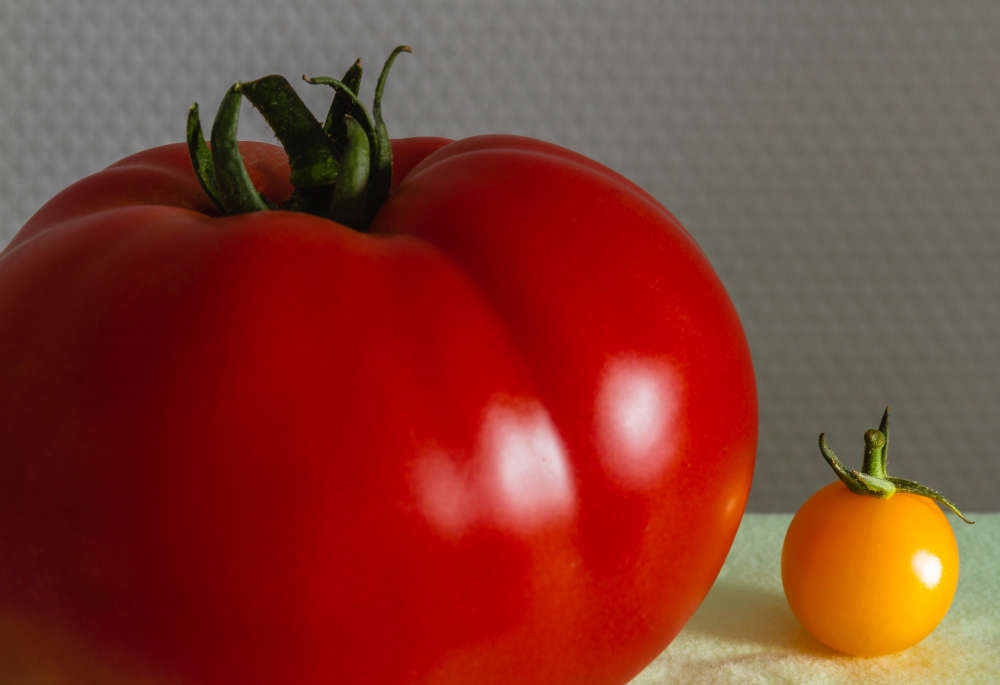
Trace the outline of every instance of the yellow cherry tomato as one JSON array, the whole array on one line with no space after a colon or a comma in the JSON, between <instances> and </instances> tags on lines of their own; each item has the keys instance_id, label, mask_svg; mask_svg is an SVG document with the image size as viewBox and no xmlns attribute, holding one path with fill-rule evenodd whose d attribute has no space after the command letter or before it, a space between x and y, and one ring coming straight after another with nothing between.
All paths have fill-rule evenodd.
<instances>
[{"instance_id":1,"label":"yellow cherry tomato","mask_svg":"<svg viewBox=\"0 0 1000 685\"><path fill-rule=\"evenodd\" d=\"M861 656L875 656L898 652L920 641L936 627L948 610L955 591L959 570L958 550L952 528L936 502L924 496L899 491L886 499L855 493L838 480L819 490L803 505L792 520L783 545L781 565L784 590L791 609L804 628L819 641L840 652Z\"/></svg>"}]
</instances>

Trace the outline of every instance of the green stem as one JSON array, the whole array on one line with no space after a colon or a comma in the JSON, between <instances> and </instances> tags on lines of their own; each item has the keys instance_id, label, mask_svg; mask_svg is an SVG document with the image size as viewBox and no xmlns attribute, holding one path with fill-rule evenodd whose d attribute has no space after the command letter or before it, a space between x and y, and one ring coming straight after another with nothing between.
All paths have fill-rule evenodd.
<instances>
[{"instance_id":1,"label":"green stem","mask_svg":"<svg viewBox=\"0 0 1000 685\"><path fill-rule=\"evenodd\" d=\"M886 499L898 492L902 492L927 497L941 503L967 523L973 523L956 506L937 491L913 481L888 476L886 472L886 459L888 444L889 408L886 407L878 430L872 429L865 432L865 449L862 470L858 471L846 468L826 442L824 433L819 435L819 447L822 455L840 480L854 493Z\"/></svg>"},{"instance_id":2,"label":"green stem","mask_svg":"<svg viewBox=\"0 0 1000 685\"><path fill-rule=\"evenodd\" d=\"M196 103L189 111L187 123L187 144L195 175L207 196L225 215L273 209L273 205L256 190L239 153L237 130L241 99L244 95L264 117L288 154L292 195L280 208L317 214L363 231L388 197L392 175L392 147L382 115L381 105L388 72L398 54L411 51L407 46L399 46L390 54L378 78L371 117L358 99L362 70L359 59L350 67L341 81L326 77L304 78L309 83L330 85L334 90L334 96L323 125L314 117L283 76L273 75L234 84L225 95L213 123L210 145L204 141Z\"/></svg>"},{"instance_id":3,"label":"green stem","mask_svg":"<svg viewBox=\"0 0 1000 685\"><path fill-rule=\"evenodd\" d=\"M884 478L877 477L870 474L846 468L831 448L826 444L825 435L821 433L819 437L819 445L821 453L841 481L853 492L857 494L873 496L885 499L894 494L896 489L894 485Z\"/></svg>"},{"instance_id":4,"label":"green stem","mask_svg":"<svg viewBox=\"0 0 1000 685\"><path fill-rule=\"evenodd\" d=\"M885 450L887 442L885 435L878 430L871 429L865 432L865 447L862 470L864 473L877 478L886 479L885 460Z\"/></svg>"}]
</instances>

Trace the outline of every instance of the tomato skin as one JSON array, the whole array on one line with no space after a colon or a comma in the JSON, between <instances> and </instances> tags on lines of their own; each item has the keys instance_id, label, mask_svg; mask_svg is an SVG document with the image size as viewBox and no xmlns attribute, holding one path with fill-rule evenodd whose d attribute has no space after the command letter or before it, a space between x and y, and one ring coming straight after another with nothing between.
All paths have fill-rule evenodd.
<instances>
[{"instance_id":1,"label":"tomato skin","mask_svg":"<svg viewBox=\"0 0 1000 685\"><path fill-rule=\"evenodd\" d=\"M951 525L936 503L926 497L899 492L886 499L852 493L841 481L835 481L814 494L797 512L787 532L782 551L782 580L789 605L803 627L814 637L835 650L858 656L877 656L898 652L919 642L935 628L947 612L956 588L959 569L958 549Z\"/></svg>"},{"instance_id":2,"label":"tomato skin","mask_svg":"<svg viewBox=\"0 0 1000 685\"><path fill-rule=\"evenodd\" d=\"M438 138L394 141L398 186L366 235L310 215L276 211L217 218L192 174L184 145L141 152L69 188L37 212L0 256L0 489L0 627L12 625L78 645L47 659L77 673L83 662L127 666L183 683L626 683L674 637L709 590L734 537L749 491L756 444L756 398L749 352L734 308L696 243L664 209L629 182L581 156L536 140L493 135L451 143ZM283 150L246 142L240 146L252 179L264 194L279 200L289 193Z\"/></svg>"}]
</instances>

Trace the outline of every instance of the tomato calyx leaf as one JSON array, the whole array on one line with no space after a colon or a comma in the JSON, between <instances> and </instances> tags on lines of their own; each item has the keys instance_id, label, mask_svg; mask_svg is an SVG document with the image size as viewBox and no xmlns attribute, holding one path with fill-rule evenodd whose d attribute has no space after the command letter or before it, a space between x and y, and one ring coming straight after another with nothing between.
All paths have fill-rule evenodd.
<instances>
[{"instance_id":1,"label":"tomato calyx leaf","mask_svg":"<svg viewBox=\"0 0 1000 685\"><path fill-rule=\"evenodd\" d=\"M238 89L262 115L288 153L292 185L299 191L331 186L336 182L340 169L333 142L285 78L279 75L270 75L250 82L237 84Z\"/></svg>"},{"instance_id":2,"label":"tomato calyx leaf","mask_svg":"<svg viewBox=\"0 0 1000 685\"><path fill-rule=\"evenodd\" d=\"M895 485L898 492L905 492L930 498L942 504L955 514L967 524L974 524L974 521L969 519L952 503L938 491L910 480L894 477L887 479Z\"/></svg>"},{"instance_id":3,"label":"tomato calyx leaf","mask_svg":"<svg viewBox=\"0 0 1000 685\"><path fill-rule=\"evenodd\" d=\"M215 177L215 169L210 150L203 135L197 102L190 106L187 122L187 143L190 157L194 166L195 174L203 190L216 207L222 209L222 202L218 194Z\"/></svg>"},{"instance_id":4,"label":"tomato calyx leaf","mask_svg":"<svg viewBox=\"0 0 1000 685\"><path fill-rule=\"evenodd\" d=\"M375 150L372 183L373 200L378 207L387 199L391 187L392 167L392 153L391 144L382 114L382 102L385 85L389 70L396 57L402 52L412 52L408 46L399 46L392 51L387 59L378 79L375 91L372 111L375 127Z\"/></svg>"},{"instance_id":5,"label":"tomato calyx leaf","mask_svg":"<svg viewBox=\"0 0 1000 685\"><path fill-rule=\"evenodd\" d=\"M930 498L946 507L966 523L973 524L955 505L936 490L910 480L888 476L886 469L886 461L889 437L889 407L885 408L879 428L865 431L865 453L861 471L847 468L827 444L823 432L819 436L819 448L822 455L841 481L855 494L887 499L899 491Z\"/></svg>"},{"instance_id":6,"label":"tomato calyx leaf","mask_svg":"<svg viewBox=\"0 0 1000 685\"><path fill-rule=\"evenodd\" d=\"M834 452L826 443L825 434L821 433L819 437L819 445L821 453L838 477L851 491L861 495L868 495L886 499L896 492L895 485L885 478L845 467Z\"/></svg>"},{"instance_id":7,"label":"tomato calyx leaf","mask_svg":"<svg viewBox=\"0 0 1000 685\"><path fill-rule=\"evenodd\" d=\"M326 217L363 232L389 195L392 173L391 144L381 112L381 104L389 69L399 53L412 51L406 46L398 46L388 57L378 79L371 118L358 98L362 72L360 60L356 61L339 81L328 77L302 78L311 84L324 84L334 88L335 93L324 123L320 124L283 76L269 75L250 82L237 82L226 92L213 123L210 145L203 138L197 103L189 109L187 124L187 145L196 177L208 197L224 215L279 208L310 213ZM256 190L240 156L236 134L240 105L243 95L261 113L289 155L290 180L294 190L289 200L277 207Z\"/></svg>"},{"instance_id":8,"label":"tomato calyx leaf","mask_svg":"<svg viewBox=\"0 0 1000 685\"><path fill-rule=\"evenodd\" d=\"M349 115L359 118L359 114L367 118L367 114L356 95L360 92L360 88L363 72L362 62L358 58L338 83L339 87L336 91L325 119L323 128L327 135L334 141L344 141L347 135L345 117ZM303 73L303 80L310 83L317 83Z\"/></svg>"},{"instance_id":9,"label":"tomato calyx leaf","mask_svg":"<svg viewBox=\"0 0 1000 685\"><path fill-rule=\"evenodd\" d=\"M265 210L272 208L272 204L256 190L246 169L238 149L237 131L241 99L240 84L236 83L228 90L221 103L211 129L211 158L215 170L218 198L221 202L223 210L228 214Z\"/></svg>"}]
</instances>

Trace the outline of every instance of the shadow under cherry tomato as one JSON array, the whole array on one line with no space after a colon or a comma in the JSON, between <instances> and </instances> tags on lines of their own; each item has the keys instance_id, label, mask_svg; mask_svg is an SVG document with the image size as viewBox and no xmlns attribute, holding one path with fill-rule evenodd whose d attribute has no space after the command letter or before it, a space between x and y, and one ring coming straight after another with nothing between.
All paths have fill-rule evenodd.
<instances>
[{"instance_id":1,"label":"shadow under cherry tomato","mask_svg":"<svg viewBox=\"0 0 1000 685\"><path fill-rule=\"evenodd\" d=\"M798 623L787 604L785 597L780 593L745 584L736 584L720 580L714 586L684 629L730 642L756 644L775 652L791 651L817 656L837 656L838 653L812 638Z\"/></svg>"}]
</instances>

